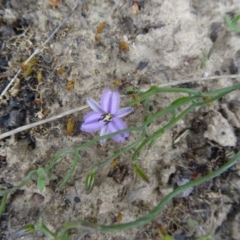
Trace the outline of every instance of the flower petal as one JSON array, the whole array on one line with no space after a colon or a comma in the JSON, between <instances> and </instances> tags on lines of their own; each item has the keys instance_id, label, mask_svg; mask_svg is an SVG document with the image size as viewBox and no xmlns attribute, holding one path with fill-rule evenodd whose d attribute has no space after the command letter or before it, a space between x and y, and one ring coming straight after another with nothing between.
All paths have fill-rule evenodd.
<instances>
[{"instance_id":1,"label":"flower petal","mask_svg":"<svg viewBox=\"0 0 240 240\"><path fill-rule=\"evenodd\" d=\"M124 107L126 108L122 108L117 111L114 115L114 117L121 118L128 115L129 114L133 111L133 108L131 107Z\"/></svg>"},{"instance_id":2,"label":"flower petal","mask_svg":"<svg viewBox=\"0 0 240 240\"><path fill-rule=\"evenodd\" d=\"M118 118L114 118L108 125L108 134L113 133L117 131L122 130L128 127L127 126L126 124L122 119ZM113 137L113 139L117 142L122 142L126 141L129 136L129 132L125 132L120 134L119 134Z\"/></svg>"},{"instance_id":3,"label":"flower petal","mask_svg":"<svg viewBox=\"0 0 240 240\"><path fill-rule=\"evenodd\" d=\"M84 121L80 128L82 131L87 132L94 132L98 131L103 127L105 123L102 121L100 121L98 120L102 118L101 113L92 111L92 112L87 113L84 117Z\"/></svg>"},{"instance_id":4,"label":"flower petal","mask_svg":"<svg viewBox=\"0 0 240 240\"><path fill-rule=\"evenodd\" d=\"M106 89L101 96L101 105L103 110L107 113L115 114L118 110L120 105L120 94L116 91L111 91L110 89Z\"/></svg>"},{"instance_id":5,"label":"flower petal","mask_svg":"<svg viewBox=\"0 0 240 240\"><path fill-rule=\"evenodd\" d=\"M106 134L108 134L108 125L105 125L102 129L101 127L100 136L108 135ZM101 146L102 145L105 144L105 143L107 139L103 139L101 140L100 141Z\"/></svg>"},{"instance_id":6,"label":"flower petal","mask_svg":"<svg viewBox=\"0 0 240 240\"><path fill-rule=\"evenodd\" d=\"M89 97L88 99L87 97L87 102L89 106L93 111L98 112L102 114L105 114L106 113L102 108L96 101Z\"/></svg>"}]
</instances>

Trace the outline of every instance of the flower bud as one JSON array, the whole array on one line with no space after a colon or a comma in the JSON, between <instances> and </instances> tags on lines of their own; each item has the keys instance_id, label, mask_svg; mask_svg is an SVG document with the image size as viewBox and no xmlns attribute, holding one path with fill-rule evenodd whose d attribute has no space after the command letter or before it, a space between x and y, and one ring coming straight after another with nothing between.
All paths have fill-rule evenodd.
<instances>
[{"instance_id":1,"label":"flower bud","mask_svg":"<svg viewBox=\"0 0 240 240\"><path fill-rule=\"evenodd\" d=\"M85 187L85 192L86 194L90 194L94 186L95 178L95 171L90 173L89 173L87 177L86 176Z\"/></svg>"}]
</instances>

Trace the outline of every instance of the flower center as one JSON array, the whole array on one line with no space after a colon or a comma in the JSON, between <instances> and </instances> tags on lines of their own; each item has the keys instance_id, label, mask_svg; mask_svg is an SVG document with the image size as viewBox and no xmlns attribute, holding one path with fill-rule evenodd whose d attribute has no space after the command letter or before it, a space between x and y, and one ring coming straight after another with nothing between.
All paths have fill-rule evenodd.
<instances>
[{"instance_id":1,"label":"flower center","mask_svg":"<svg viewBox=\"0 0 240 240\"><path fill-rule=\"evenodd\" d=\"M99 120L101 120L107 123L111 122L113 117L112 114L108 113L101 116L103 117Z\"/></svg>"}]
</instances>

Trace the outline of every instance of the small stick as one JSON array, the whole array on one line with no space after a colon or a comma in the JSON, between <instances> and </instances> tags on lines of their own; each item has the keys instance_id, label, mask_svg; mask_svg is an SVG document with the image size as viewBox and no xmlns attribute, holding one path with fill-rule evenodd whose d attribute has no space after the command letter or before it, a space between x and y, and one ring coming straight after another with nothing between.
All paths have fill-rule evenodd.
<instances>
[{"instance_id":1,"label":"small stick","mask_svg":"<svg viewBox=\"0 0 240 240\"><path fill-rule=\"evenodd\" d=\"M201 81L206 81L213 80L217 79L216 80L228 78L232 79L236 78L240 78L240 75L226 75L222 76L216 76L200 78L190 79L182 81L175 81L171 80L167 83L162 84L157 87L163 87L174 86L186 83ZM140 89L140 91L145 91L149 89L147 89Z\"/></svg>"},{"instance_id":2,"label":"small stick","mask_svg":"<svg viewBox=\"0 0 240 240\"><path fill-rule=\"evenodd\" d=\"M81 111L89 107L86 105L84 106L70 110L67 111L55 116L33 123L15 129L8 132L4 133L0 135L0 139L2 139L9 136L36 126L55 120L74 113L78 111ZM183 81L173 81L166 84L159 85L159 87L173 86L185 83L193 82L198 81L204 81L218 79L231 78L229 79L239 78L240 76L240 75L226 75L224 76L214 76L210 77L200 78L191 79ZM145 90L140 90L143 91Z\"/></svg>"},{"instance_id":3,"label":"small stick","mask_svg":"<svg viewBox=\"0 0 240 240\"><path fill-rule=\"evenodd\" d=\"M0 135L0 139L2 139L6 137L10 136L19 132L24 131L31 128L50 122L63 117L74 113L78 111L81 111L89 107L86 105L83 106L78 108L77 108L69 110L57 115L40 121L23 126L20 127L10 131L2 134Z\"/></svg>"},{"instance_id":4,"label":"small stick","mask_svg":"<svg viewBox=\"0 0 240 240\"><path fill-rule=\"evenodd\" d=\"M76 9L79 3L79 0L77 0L75 5L68 16L62 21L62 22L52 33L42 45L35 50L32 54L24 63L25 66L35 55L37 55L52 38L63 25L71 16ZM1 100L10 87L14 82L15 80L21 72L23 70L19 69L15 76L12 79L3 91L0 96L0 100Z\"/></svg>"}]
</instances>

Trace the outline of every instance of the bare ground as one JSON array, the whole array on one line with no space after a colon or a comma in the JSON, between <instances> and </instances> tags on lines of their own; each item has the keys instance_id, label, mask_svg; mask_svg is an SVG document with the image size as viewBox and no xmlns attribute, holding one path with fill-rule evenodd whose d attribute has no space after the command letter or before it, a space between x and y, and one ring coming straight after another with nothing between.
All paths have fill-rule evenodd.
<instances>
[{"instance_id":1,"label":"bare ground","mask_svg":"<svg viewBox=\"0 0 240 240\"><path fill-rule=\"evenodd\" d=\"M76 3L74 0L63 0L59 6L52 8L51 1L15 0L7 1L1 0L0 5L0 87L2 91L20 68L23 70L14 85L1 102L0 112L2 133L10 129L43 119L86 104L86 97L90 96L97 100L105 88L116 88L123 96L127 87L146 89L153 85L161 85L175 80L180 82L186 79L218 75L237 74L239 65L239 35L227 31L223 20L227 14L239 14L240 1L204 1L187 0L171 1L158 0L152 1L119 1L81 1L73 13L40 53L36 55L29 68L22 66L23 62L44 42L53 31L69 14ZM73 161L72 156L65 157L55 166L53 172L58 179L51 181L43 192L38 191L36 181L32 180L25 186L10 196L6 208L0 222L0 239L13 239L12 234L25 224L37 222L41 218L51 230L56 231L64 222L81 219L102 224L112 224L118 222L128 222L148 213L163 197L188 178L189 174L205 174L217 168L227 161L227 157L239 148L240 126L239 92L234 92L211 105L197 109L158 139L152 147L144 149L139 156L138 162L150 178L150 183L146 184L135 175L131 163L131 152L121 156L117 171L111 177L107 177L111 166L99 170L96 177L96 185L90 195L84 193L84 182L86 176L94 166L102 162L116 150L124 146L109 140L104 148L98 144L83 152L73 176L62 191L56 191L57 183L63 178ZM105 234L88 235L83 239L160 239L157 223L161 223L167 231L178 239L196 239L214 228L214 239L239 239L240 164L237 164L234 168L212 181L193 189L174 199L155 220L140 228ZM68 137L66 127L69 118L64 118L1 141L0 182L1 190L17 185L30 170L46 165L57 153L79 145L93 138L94 135L80 132L79 128L83 116L88 110L70 116L75 122L75 128ZM233 85L238 80L225 78L207 82L200 82L183 86L204 91ZM159 94L150 103L152 112L162 109L181 95L178 94ZM141 105L127 118L128 126L137 126L141 124L145 116L151 113ZM191 127L191 133L173 148L173 138L183 130ZM151 124L149 131L155 130L170 120L168 115ZM213 53L203 68L200 67L203 56L201 50L209 51L213 47ZM23 237L25 239L46 239L40 232ZM131 96L124 96L122 106L131 100ZM138 133L132 133L128 142L138 138ZM35 144L29 136L34 136ZM78 234L73 231L72 238Z\"/></svg>"}]
</instances>

